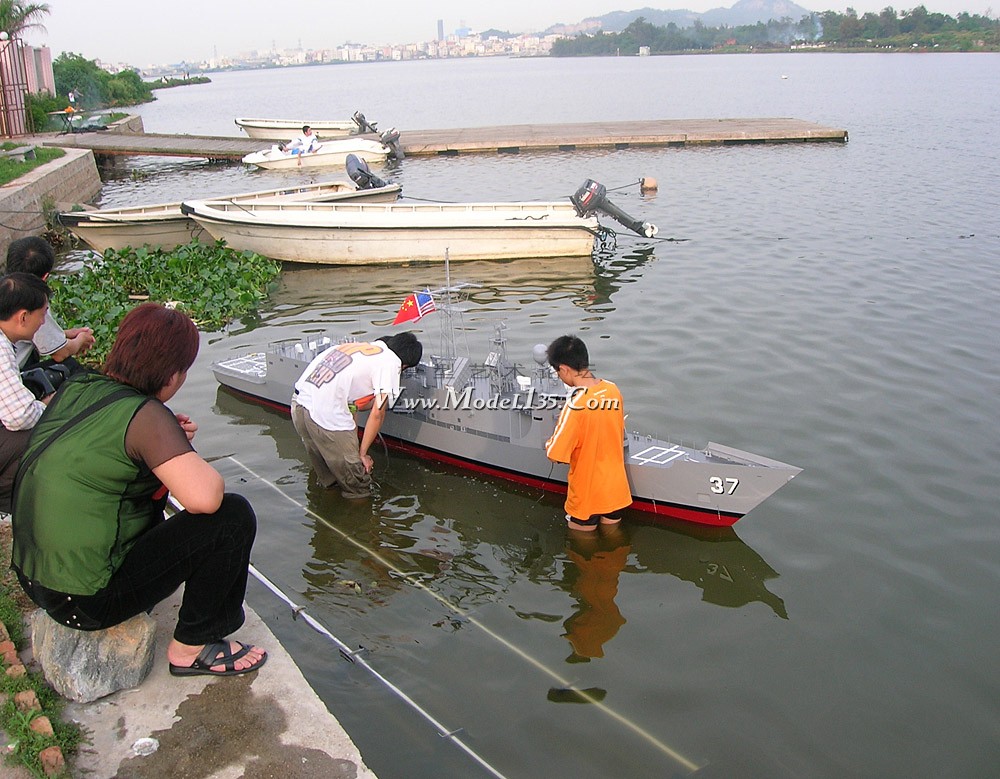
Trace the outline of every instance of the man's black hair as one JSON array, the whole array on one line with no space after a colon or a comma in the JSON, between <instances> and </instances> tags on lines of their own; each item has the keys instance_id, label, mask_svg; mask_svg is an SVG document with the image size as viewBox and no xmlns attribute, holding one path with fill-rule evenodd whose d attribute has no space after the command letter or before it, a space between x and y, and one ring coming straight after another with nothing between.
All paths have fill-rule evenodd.
<instances>
[{"instance_id":1,"label":"man's black hair","mask_svg":"<svg viewBox=\"0 0 1000 779\"><path fill-rule=\"evenodd\" d=\"M381 341L400 358L402 365L404 369L416 366L420 362L423 352L423 348L421 343L411 331L386 336L376 339Z\"/></svg>"},{"instance_id":2,"label":"man's black hair","mask_svg":"<svg viewBox=\"0 0 1000 779\"><path fill-rule=\"evenodd\" d=\"M38 236L29 236L17 239L9 245L6 258L6 273L28 273L41 278L52 271L55 263L55 252L48 242Z\"/></svg>"},{"instance_id":3,"label":"man's black hair","mask_svg":"<svg viewBox=\"0 0 1000 779\"><path fill-rule=\"evenodd\" d=\"M548 347L546 353L549 364L555 369L560 365L568 365L572 370L583 371L589 367L589 356L587 348L583 341L576 336L564 335L554 340Z\"/></svg>"},{"instance_id":4,"label":"man's black hair","mask_svg":"<svg viewBox=\"0 0 1000 779\"><path fill-rule=\"evenodd\" d=\"M45 306L50 296L50 290L48 286L40 277L24 272L8 273L0 279L0 321L8 320L21 310L34 311Z\"/></svg>"}]
</instances>

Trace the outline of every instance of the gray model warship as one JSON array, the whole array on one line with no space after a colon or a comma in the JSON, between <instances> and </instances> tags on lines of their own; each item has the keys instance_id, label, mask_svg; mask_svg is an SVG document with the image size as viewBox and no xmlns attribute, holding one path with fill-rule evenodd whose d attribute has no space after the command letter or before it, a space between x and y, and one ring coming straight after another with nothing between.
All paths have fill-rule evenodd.
<instances>
[{"instance_id":1,"label":"gray model warship","mask_svg":"<svg viewBox=\"0 0 1000 779\"><path fill-rule=\"evenodd\" d=\"M567 389L546 363L544 345L534 347L534 366L526 369L507 361L503 323L496 326L491 350L481 363L455 354L451 307L447 303L437 310L443 315L441 355L426 354L419 365L402 373L401 394L382 424L381 434L390 447L473 471L556 492L566 491L568 466L548 461L544 448L567 397ZM801 472L801 468L712 442L700 450L664 441L639 432L629 431L623 444L633 502L630 508L655 515L715 526L730 526ZM294 384L314 356L334 344L353 340L326 336L271 344L266 350L213 363L213 373L223 386L238 395L288 412ZM357 412L358 429L364 429L367 412ZM445 287L447 299L455 288Z\"/></svg>"}]
</instances>

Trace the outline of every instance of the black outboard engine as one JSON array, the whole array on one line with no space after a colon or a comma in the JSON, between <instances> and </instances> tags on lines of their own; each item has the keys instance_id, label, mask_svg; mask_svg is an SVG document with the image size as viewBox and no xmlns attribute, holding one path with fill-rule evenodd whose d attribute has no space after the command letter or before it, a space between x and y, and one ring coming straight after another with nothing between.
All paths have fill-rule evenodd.
<instances>
[{"instance_id":1,"label":"black outboard engine","mask_svg":"<svg viewBox=\"0 0 1000 779\"><path fill-rule=\"evenodd\" d=\"M356 124L358 134L369 133L378 133L376 123L369 123L360 111L357 111L353 114L352 119Z\"/></svg>"},{"instance_id":2,"label":"black outboard engine","mask_svg":"<svg viewBox=\"0 0 1000 779\"><path fill-rule=\"evenodd\" d=\"M606 214L643 237L651 238L657 234L658 228L653 224L634 219L613 204L607 199L605 186L589 178L570 199L576 209L578 215L582 217L590 215L596 212L601 212Z\"/></svg>"},{"instance_id":3,"label":"black outboard engine","mask_svg":"<svg viewBox=\"0 0 1000 779\"><path fill-rule=\"evenodd\" d=\"M381 142L390 148L390 156L397 160L402 160L405 156L401 145L399 142L400 134L395 128L391 128L380 136Z\"/></svg>"},{"instance_id":4,"label":"black outboard engine","mask_svg":"<svg viewBox=\"0 0 1000 779\"><path fill-rule=\"evenodd\" d=\"M348 154L345 161L346 171L351 180L355 182L359 190L374 189L387 186L387 182L371 173L368 164L364 161L360 159L354 154Z\"/></svg>"}]
</instances>

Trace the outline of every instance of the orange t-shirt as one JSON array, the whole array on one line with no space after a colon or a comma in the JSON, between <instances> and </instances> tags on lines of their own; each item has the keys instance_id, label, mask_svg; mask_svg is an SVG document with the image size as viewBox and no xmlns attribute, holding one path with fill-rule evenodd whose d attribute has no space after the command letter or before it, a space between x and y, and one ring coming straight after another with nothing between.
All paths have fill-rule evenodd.
<instances>
[{"instance_id":1,"label":"orange t-shirt","mask_svg":"<svg viewBox=\"0 0 1000 779\"><path fill-rule=\"evenodd\" d=\"M614 383L601 379L595 386L577 389L562 409L553 434L545 445L547 456L556 462L569 462L568 489L564 510L573 517L584 520L594 515L614 512L631 504L632 498L625 469L623 444L625 431L622 396Z\"/></svg>"}]
</instances>

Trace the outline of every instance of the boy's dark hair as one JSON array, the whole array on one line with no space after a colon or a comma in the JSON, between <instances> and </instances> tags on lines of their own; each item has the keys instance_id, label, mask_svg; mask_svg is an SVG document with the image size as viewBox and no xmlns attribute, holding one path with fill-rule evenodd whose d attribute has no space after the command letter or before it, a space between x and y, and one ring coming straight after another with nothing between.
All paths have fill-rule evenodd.
<instances>
[{"instance_id":1,"label":"boy's dark hair","mask_svg":"<svg viewBox=\"0 0 1000 779\"><path fill-rule=\"evenodd\" d=\"M386 336L376 339L385 343L388 348L398 356L404 369L418 365L423 353L423 348L421 343L411 331Z\"/></svg>"},{"instance_id":2,"label":"boy's dark hair","mask_svg":"<svg viewBox=\"0 0 1000 779\"><path fill-rule=\"evenodd\" d=\"M17 239L9 245L6 258L6 273L28 273L41 278L52 271L55 263L55 252L48 242L38 236L29 236Z\"/></svg>"},{"instance_id":3,"label":"boy's dark hair","mask_svg":"<svg viewBox=\"0 0 1000 779\"><path fill-rule=\"evenodd\" d=\"M549 364L557 369L559 365L568 365L572 370L583 371L589 367L589 356L587 348L583 341L576 336L564 335L554 340L548 347L546 353Z\"/></svg>"},{"instance_id":4,"label":"boy's dark hair","mask_svg":"<svg viewBox=\"0 0 1000 779\"><path fill-rule=\"evenodd\" d=\"M0 321L6 321L22 310L35 311L45 306L51 294L48 286L40 277L24 272L7 273L0 280Z\"/></svg>"}]
</instances>

